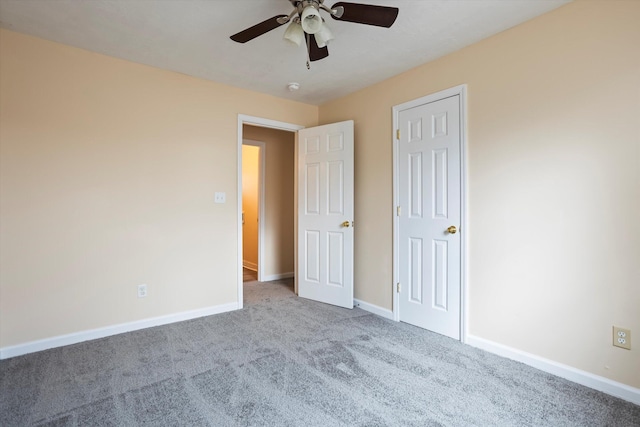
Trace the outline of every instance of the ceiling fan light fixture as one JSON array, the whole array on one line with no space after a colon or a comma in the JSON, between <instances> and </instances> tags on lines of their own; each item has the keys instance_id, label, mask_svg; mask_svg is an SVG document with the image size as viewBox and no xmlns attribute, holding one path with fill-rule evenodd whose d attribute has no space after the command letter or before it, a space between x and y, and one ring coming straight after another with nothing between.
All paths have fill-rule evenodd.
<instances>
[{"instance_id":1,"label":"ceiling fan light fixture","mask_svg":"<svg viewBox=\"0 0 640 427\"><path fill-rule=\"evenodd\" d=\"M330 13L336 18L340 18L343 16L344 12L344 7L342 6L338 6L330 10Z\"/></svg>"},{"instance_id":2,"label":"ceiling fan light fixture","mask_svg":"<svg viewBox=\"0 0 640 427\"><path fill-rule=\"evenodd\" d=\"M320 30L315 35L315 37L318 47L321 48L325 47L329 41L335 38L329 27L324 22Z\"/></svg>"},{"instance_id":3,"label":"ceiling fan light fixture","mask_svg":"<svg viewBox=\"0 0 640 427\"><path fill-rule=\"evenodd\" d=\"M284 34L283 38L299 47L304 39L304 32L299 20L296 19L291 22L287 28Z\"/></svg>"},{"instance_id":4,"label":"ceiling fan light fixture","mask_svg":"<svg viewBox=\"0 0 640 427\"><path fill-rule=\"evenodd\" d=\"M301 24L304 31L309 34L315 34L320 31L323 25L323 21L318 10L312 5L307 5L304 9L301 15Z\"/></svg>"}]
</instances>

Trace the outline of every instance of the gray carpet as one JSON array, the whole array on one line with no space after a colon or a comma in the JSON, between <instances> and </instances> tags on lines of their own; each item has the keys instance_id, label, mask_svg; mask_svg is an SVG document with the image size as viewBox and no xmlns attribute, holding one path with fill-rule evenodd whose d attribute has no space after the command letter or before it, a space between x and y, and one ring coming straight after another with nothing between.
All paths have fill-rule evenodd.
<instances>
[{"instance_id":1,"label":"gray carpet","mask_svg":"<svg viewBox=\"0 0 640 427\"><path fill-rule=\"evenodd\" d=\"M276 283L245 283L245 310L237 311L116 336L0 361L0 426L134 426L139 425L286 426L624 426L640 425L640 407L415 327L382 319L359 309L346 310L297 298L291 291L291 281Z\"/></svg>"}]
</instances>

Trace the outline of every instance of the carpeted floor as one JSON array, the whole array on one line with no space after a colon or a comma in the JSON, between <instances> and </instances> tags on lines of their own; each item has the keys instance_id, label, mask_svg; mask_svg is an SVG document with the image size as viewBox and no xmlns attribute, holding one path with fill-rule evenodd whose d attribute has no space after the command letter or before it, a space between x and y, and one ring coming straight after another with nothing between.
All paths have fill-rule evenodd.
<instances>
[{"instance_id":1,"label":"carpeted floor","mask_svg":"<svg viewBox=\"0 0 640 427\"><path fill-rule=\"evenodd\" d=\"M293 294L291 281L266 283L245 282L245 309L237 311L125 334L0 361L0 426L46 425L51 426L175 426L179 425L212 426L552 426L640 426L640 407L409 325L388 321L359 309L347 310L298 298Z\"/></svg>"}]
</instances>

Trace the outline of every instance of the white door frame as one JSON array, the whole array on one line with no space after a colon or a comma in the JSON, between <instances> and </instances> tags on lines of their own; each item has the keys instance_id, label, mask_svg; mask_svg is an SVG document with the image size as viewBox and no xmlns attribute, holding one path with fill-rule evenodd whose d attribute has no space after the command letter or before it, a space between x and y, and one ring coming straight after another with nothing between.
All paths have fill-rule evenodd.
<instances>
[{"instance_id":1,"label":"white door frame","mask_svg":"<svg viewBox=\"0 0 640 427\"><path fill-rule=\"evenodd\" d=\"M399 297L396 286L399 281L399 220L397 214L397 206L399 206L399 143L396 132L399 124L398 116L401 111L407 110L424 104L433 102L456 95L460 95L460 130L461 148L460 152L461 172L461 222L460 226L461 240L461 267L460 275L461 279L460 306L461 317L460 322L461 331L460 336L462 342L466 342L468 330L468 267L469 229L467 211L467 152L467 101L466 96L467 84L454 87L397 105L392 108L393 122L393 133L392 137L393 149L393 199L394 203L392 208L393 224L393 281L392 285L393 305L393 320L400 321L399 302Z\"/></svg>"},{"instance_id":2,"label":"white door frame","mask_svg":"<svg viewBox=\"0 0 640 427\"><path fill-rule=\"evenodd\" d=\"M238 249L237 258L238 268L237 275L238 309L243 309L243 261L242 228L242 156L243 134L243 124L251 125L268 128L278 129L297 133L297 131L304 128L304 126L277 121L269 119L240 114L239 113L237 121L237 133L238 137L237 142L237 231ZM297 179L294 183L294 197L296 197L297 191ZM297 200L294 200L294 206L297 206ZM295 223L293 227L298 227ZM294 275L295 273L295 263L294 265ZM261 261L259 257L259 266ZM297 224L297 214L296 216L296 222Z\"/></svg>"},{"instance_id":3,"label":"white door frame","mask_svg":"<svg viewBox=\"0 0 640 427\"><path fill-rule=\"evenodd\" d=\"M262 281L264 274L263 262L264 240L264 232L263 225L265 222L265 179L266 155L266 145L264 142L246 139L243 139L243 145L254 146L259 148L258 170L258 202L258 228L257 232L258 236L257 270L257 281ZM242 186L239 197L242 198ZM241 210L241 217L242 215L242 208Z\"/></svg>"}]
</instances>

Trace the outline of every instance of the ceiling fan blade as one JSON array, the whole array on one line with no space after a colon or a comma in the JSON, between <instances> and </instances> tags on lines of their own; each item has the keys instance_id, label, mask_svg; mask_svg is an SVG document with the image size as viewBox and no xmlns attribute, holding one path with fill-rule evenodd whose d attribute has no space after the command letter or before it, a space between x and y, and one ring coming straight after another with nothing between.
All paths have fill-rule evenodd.
<instances>
[{"instance_id":1,"label":"ceiling fan blade","mask_svg":"<svg viewBox=\"0 0 640 427\"><path fill-rule=\"evenodd\" d=\"M396 19L399 11L399 8L374 5L345 2L339 2L332 6L332 10L340 6L344 8L344 12L340 18L333 15L331 15L334 19L338 20L370 25L384 27L388 28L392 26Z\"/></svg>"},{"instance_id":2,"label":"ceiling fan blade","mask_svg":"<svg viewBox=\"0 0 640 427\"><path fill-rule=\"evenodd\" d=\"M287 15L277 15L231 36L229 37L234 41L241 43L245 43L274 29L282 25L277 20L283 17L287 17Z\"/></svg>"},{"instance_id":3,"label":"ceiling fan blade","mask_svg":"<svg viewBox=\"0 0 640 427\"><path fill-rule=\"evenodd\" d=\"M328 48L326 46L322 48L318 47L316 39L314 34L309 34L305 37L309 53L309 58L311 62L320 60L329 56Z\"/></svg>"}]
</instances>

